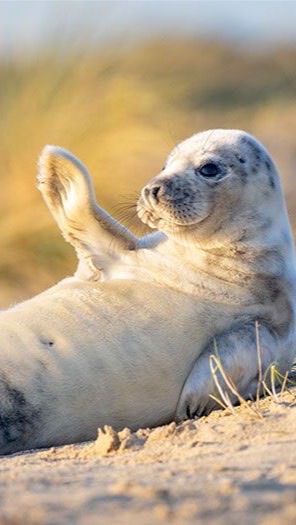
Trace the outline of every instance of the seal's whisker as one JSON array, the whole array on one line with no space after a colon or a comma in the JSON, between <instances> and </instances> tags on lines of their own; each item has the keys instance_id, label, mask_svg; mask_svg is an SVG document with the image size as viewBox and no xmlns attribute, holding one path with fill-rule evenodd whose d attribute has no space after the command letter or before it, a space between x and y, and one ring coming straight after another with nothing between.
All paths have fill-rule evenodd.
<instances>
[{"instance_id":1,"label":"seal's whisker","mask_svg":"<svg viewBox=\"0 0 296 525\"><path fill-rule=\"evenodd\" d=\"M146 234L150 231L149 227L142 222L138 217L136 207L136 205L127 205L124 209L120 210L116 215L117 220L123 223L126 228L131 229L132 232L138 236L141 236Z\"/></svg>"},{"instance_id":2,"label":"seal's whisker","mask_svg":"<svg viewBox=\"0 0 296 525\"><path fill-rule=\"evenodd\" d=\"M137 203L139 196L138 192L134 194L130 194L121 196L122 200L118 202L111 207L111 211L116 214L116 213L121 211L124 210L133 210L137 208Z\"/></svg>"},{"instance_id":3,"label":"seal's whisker","mask_svg":"<svg viewBox=\"0 0 296 525\"><path fill-rule=\"evenodd\" d=\"M211 130L205 140L204 144L202 145L202 149L203 153L206 152L206 147L208 143L212 137L213 135L216 131L215 129L213 130Z\"/></svg>"}]
</instances>

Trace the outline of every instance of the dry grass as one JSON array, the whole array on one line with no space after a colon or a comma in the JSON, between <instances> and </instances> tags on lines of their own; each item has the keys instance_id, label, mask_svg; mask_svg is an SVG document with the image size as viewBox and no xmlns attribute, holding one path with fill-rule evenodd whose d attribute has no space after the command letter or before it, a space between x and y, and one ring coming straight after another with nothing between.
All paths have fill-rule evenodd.
<instances>
[{"instance_id":1,"label":"dry grass","mask_svg":"<svg viewBox=\"0 0 296 525\"><path fill-rule=\"evenodd\" d=\"M256 345L258 364L258 382L256 395L256 399L246 400L241 394L239 389L230 376L226 371L220 358L219 350L215 339L214 346L215 354L210 355L210 367L215 387L216 387L216 395L209 395L218 405L232 414L236 414L235 406L239 405L245 408L247 414L253 418L261 419L265 416L261 409L260 397L270 396L271 401L277 404L281 404L284 398L284 394L288 392L292 400L290 404L294 404L296 400L295 394L290 387L296 387L295 376L295 365L291 370L287 370L283 375L279 370L276 362L271 363L269 367L265 370L263 375L258 321L255 321Z\"/></svg>"},{"instance_id":2,"label":"dry grass","mask_svg":"<svg viewBox=\"0 0 296 525\"><path fill-rule=\"evenodd\" d=\"M296 149L295 50L279 50L269 54L256 56L228 49L219 44L172 40L153 42L123 53L118 52L61 57L48 53L33 63L0 63L1 139L0 147L1 207L0 272L1 304L4 305L39 291L75 269L75 257L61 238L35 187L36 161L43 144L55 143L70 149L86 163L94 177L100 203L121 219L128 222L126 215L121 213L120 206L130 198L134 199L142 184L159 171L168 152L179 140L197 131L212 127L241 127L257 135L270 148L284 175L289 204L293 213L294 190L292 178Z\"/></svg>"}]
</instances>

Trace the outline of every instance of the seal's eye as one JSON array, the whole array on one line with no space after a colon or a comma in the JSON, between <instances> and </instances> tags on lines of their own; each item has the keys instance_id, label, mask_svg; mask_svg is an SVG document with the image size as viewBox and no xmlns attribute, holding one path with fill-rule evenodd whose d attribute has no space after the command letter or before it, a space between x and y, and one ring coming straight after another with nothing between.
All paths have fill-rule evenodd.
<instances>
[{"instance_id":1,"label":"seal's eye","mask_svg":"<svg viewBox=\"0 0 296 525\"><path fill-rule=\"evenodd\" d=\"M202 176L207 177L213 177L217 176L220 172L220 171L218 167L215 163L208 163L201 167L198 171Z\"/></svg>"}]
</instances>

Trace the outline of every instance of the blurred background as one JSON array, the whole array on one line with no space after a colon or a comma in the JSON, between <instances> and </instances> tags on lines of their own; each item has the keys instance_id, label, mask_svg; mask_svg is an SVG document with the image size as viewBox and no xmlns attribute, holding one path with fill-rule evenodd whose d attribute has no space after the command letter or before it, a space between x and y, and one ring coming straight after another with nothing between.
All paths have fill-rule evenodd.
<instances>
[{"instance_id":1,"label":"blurred background","mask_svg":"<svg viewBox=\"0 0 296 525\"><path fill-rule=\"evenodd\" d=\"M0 5L0 204L1 208L0 263L0 305L5 306L34 294L75 271L75 257L71 247L65 243L45 206L35 184L37 158L43 146L48 143L58 144L69 149L86 163L93 175L99 203L119 218L121 206L134 198L143 184L160 170L167 154L176 143L198 131L214 127L232 127L244 129L256 135L270 150L281 172L293 227L296 232L296 193L294 168L296 157L296 1L185 1L155 0L119 1L2 1Z\"/></svg>"}]
</instances>

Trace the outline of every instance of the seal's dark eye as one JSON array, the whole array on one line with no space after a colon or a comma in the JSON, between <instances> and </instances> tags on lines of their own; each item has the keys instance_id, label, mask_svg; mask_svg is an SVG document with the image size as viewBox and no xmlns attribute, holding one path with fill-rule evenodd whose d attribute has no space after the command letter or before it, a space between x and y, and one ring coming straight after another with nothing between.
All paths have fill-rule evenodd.
<instances>
[{"instance_id":1,"label":"seal's dark eye","mask_svg":"<svg viewBox=\"0 0 296 525\"><path fill-rule=\"evenodd\" d=\"M206 164L198 170L201 175L205 177L214 177L220 173L220 171L217 165L213 163L210 163Z\"/></svg>"}]
</instances>

